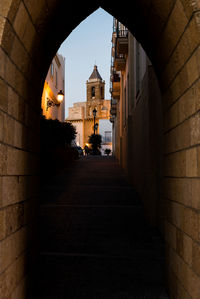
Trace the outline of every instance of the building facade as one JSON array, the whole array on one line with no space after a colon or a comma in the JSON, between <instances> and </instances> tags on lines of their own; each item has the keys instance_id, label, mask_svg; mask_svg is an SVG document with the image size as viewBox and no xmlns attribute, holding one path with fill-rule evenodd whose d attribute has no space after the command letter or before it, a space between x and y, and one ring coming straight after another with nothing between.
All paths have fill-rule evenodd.
<instances>
[{"instance_id":1,"label":"building facade","mask_svg":"<svg viewBox=\"0 0 200 299\"><path fill-rule=\"evenodd\" d=\"M57 119L62 122L64 122L65 118L65 97L60 103L58 100L58 94L60 91L64 93L65 89L65 58L61 55L57 53L53 59L48 71L45 81L44 86L41 103L42 113L47 119Z\"/></svg>"},{"instance_id":2,"label":"building facade","mask_svg":"<svg viewBox=\"0 0 200 299\"><path fill-rule=\"evenodd\" d=\"M104 149L108 148L112 150L112 127L109 121L110 115L110 100L105 100L105 81L101 77L98 70L97 66L95 65L92 73L86 83L86 93L87 101L74 103L73 106L68 109L68 116L66 121L72 123L76 129L77 133L76 140L76 144L84 148L88 143L88 139L90 135L94 133L94 121L93 110L96 109L95 123L97 127L95 132L102 135L102 154L104 154Z\"/></svg>"},{"instance_id":3,"label":"building facade","mask_svg":"<svg viewBox=\"0 0 200 299\"><path fill-rule=\"evenodd\" d=\"M150 222L154 225L158 225L159 220L157 216L162 217L162 212L158 213L159 207L160 188L161 184L162 160L161 154L162 142L162 109L160 91L154 69L149 59L141 46L129 31L120 23L115 18L113 24L112 47L111 72L111 84L110 89L112 97L111 102L111 121L113 125L113 150L115 155L126 172L130 181L143 200L146 214Z\"/></svg>"}]
</instances>

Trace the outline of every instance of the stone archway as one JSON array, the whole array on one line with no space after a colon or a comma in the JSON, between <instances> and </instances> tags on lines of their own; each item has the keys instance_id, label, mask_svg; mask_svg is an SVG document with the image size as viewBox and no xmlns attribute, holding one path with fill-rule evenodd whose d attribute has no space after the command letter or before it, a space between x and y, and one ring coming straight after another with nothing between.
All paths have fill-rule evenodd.
<instances>
[{"instance_id":1,"label":"stone archway","mask_svg":"<svg viewBox=\"0 0 200 299\"><path fill-rule=\"evenodd\" d=\"M165 159L163 204L166 215L166 222L163 218L167 248L169 285L172 298L191 298L196 299L200 297L200 277L199 214L200 202L199 198L200 182L199 178L200 172L199 160L200 156L200 119L199 115L200 103L200 67L199 62L200 52L199 48L200 42L199 26L200 22L200 2L192 0L139 1L135 1L134 5L127 3L123 5L117 3L109 4L105 1L85 1L78 4L79 14L77 10L77 3L67 3L63 0L2 0L0 4L0 118L1 122L0 135L0 193L0 245L1 263L0 276L3 298L26 298L25 292L30 269L30 261L34 262L36 248L34 239L35 225L35 215L33 211L37 209L38 165L38 140L40 100L44 78L51 60L58 47L76 26L91 13L100 6L124 23L141 43L151 59L156 70L162 91L164 111L164 128L165 144L164 149Z\"/></svg>"}]
</instances>

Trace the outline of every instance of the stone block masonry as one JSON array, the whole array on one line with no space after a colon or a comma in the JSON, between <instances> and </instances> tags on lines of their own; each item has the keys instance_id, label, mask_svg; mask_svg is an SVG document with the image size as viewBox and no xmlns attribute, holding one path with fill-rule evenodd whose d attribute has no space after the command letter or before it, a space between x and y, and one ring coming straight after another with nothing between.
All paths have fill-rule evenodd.
<instances>
[{"instance_id":1,"label":"stone block masonry","mask_svg":"<svg viewBox=\"0 0 200 299\"><path fill-rule=\"evenodd\" d=\"M200 77L199 50L200 43L199 24L199 16L200 0L163 0L161 6L161 1L136 1L119 6L116 2L111 5L104 1L95 1L87 0L79 4L80 12L77 12L77 3L61 0L0 0L0 7L0 279L1 299L29 299L27 293L30 289L31 274L37 250L37 227L36 223L38 196L38 183L39 165L38 161L39 145L39 126L40 104L43 84L47 70L52 59L61 43L80 22L101 5L107 11L120 19L138 39L142 44L152 61L157 73L162 92L163 108L163 116L165 120L164 135L165 145L163 151L165 163L163 178L163 187L159 213L161 224L165 229L165 233L168 263L168 268L167 272L170 292L170 298L183 299L200 299L199 238L200 213L199 194L200 169L199 158L200 134L199 129L199 81ZM68 17L73 15L73 21Z\"/></svg>"}]
</instances>

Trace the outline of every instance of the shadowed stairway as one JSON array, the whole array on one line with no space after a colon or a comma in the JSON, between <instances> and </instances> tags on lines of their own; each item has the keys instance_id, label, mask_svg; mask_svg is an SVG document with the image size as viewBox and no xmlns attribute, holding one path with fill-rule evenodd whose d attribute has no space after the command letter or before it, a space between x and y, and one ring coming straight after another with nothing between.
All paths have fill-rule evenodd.
<instances>
[{"instance_id":1,"label":"shadowed stairway","mask_svg":"<svg viewBox=\"0 0 200 299\"><path fill-rule=\"evenodd\" d=\"M136 193L127 182L124 173L114 158L110 157L93 157L89 156L80 159L74 163L72 168L55 177L42 191L40 214L40 229L41 235L40 250L39 293L36 298L47 299L72 299L161 299L168 298L165 292L164 277L164 245L157 232L148 226L144 219L142 206Z\"/></svg>"}]
</instances>

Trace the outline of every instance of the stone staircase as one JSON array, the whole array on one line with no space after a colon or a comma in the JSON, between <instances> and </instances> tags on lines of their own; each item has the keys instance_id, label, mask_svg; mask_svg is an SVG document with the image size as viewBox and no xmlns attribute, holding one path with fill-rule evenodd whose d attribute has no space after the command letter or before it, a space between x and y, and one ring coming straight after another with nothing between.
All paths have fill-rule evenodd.
<instances>
[{"instance_id":1,"label":"stone staircase","mask_svg":"<svg viewBox=\"0 0 200 299\"><path fill-rule=\"evenodd\" d=\"M38 287L40 291L36 297L43 299L69 299L164 299L168 298L165 291L164 258L164 244L157 231L149 227L144 218L142 205L137 194L127 182L123 172L114 158L104 157L93 157L89 156L76 161L71 169L67 169L60 175L55 177L43 190L41 194L40 223L40 254Z\"/></svg>"}]
</instances>

